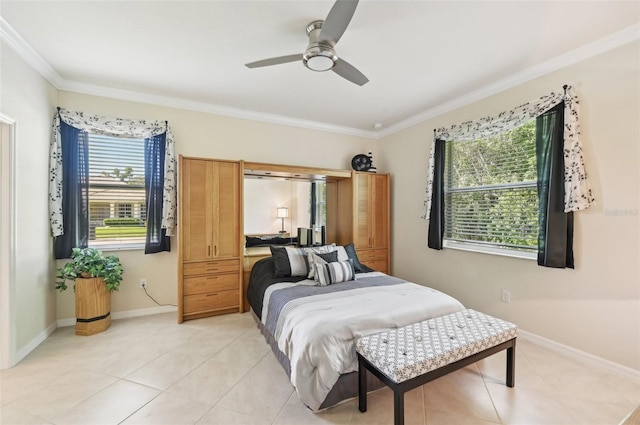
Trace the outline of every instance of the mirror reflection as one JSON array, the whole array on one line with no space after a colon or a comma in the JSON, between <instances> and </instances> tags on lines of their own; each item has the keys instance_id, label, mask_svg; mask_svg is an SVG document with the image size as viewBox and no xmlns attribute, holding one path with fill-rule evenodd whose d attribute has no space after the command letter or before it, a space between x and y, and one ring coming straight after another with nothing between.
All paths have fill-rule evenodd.
<instances>
[{"instance_id":1,"label":"mirror reflection","mask_svg":"<svg viewBox=\"0 0 640 425\"><path fill-rule=\"evenodd\" d=\"M285 178L254 176L245 176L244 183L244 227L246 247L267 246L276 244L303 245L319 244L322 240L322 230L326 223L326 181L314 181L296 180Z\"/></svg>"}]
</instances>

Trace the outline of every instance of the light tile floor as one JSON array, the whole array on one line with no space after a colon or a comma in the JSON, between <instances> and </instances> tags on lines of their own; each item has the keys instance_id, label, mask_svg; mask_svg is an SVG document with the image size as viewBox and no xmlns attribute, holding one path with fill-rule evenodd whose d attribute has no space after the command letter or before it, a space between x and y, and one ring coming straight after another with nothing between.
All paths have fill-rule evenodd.
<instances>
[{"instance_id":1,"label":"light tile floor","mask_svg":"<svg viewBox=\"0 0 640 425\"><path fill-rule=\"evenodd\" d=\"M24 424L212 424L290 425L313 424L393 424L392 391L383 388L368 397L368 413L359 413L355 399L318 414L311 412L301 403L249 314L234 314L191 321L178 325L174 313L114 321L108 331L88 337L75 336L73 327L59 329L14 368L0 372L0 421L1 425ZM419 424L619 424L640 402L640 384L589 366L524 341L518 341L516 364L516 389L505 387L505 356L500 353L409 392L405 398L406 425Z\"/></svg>"}]
</instances>

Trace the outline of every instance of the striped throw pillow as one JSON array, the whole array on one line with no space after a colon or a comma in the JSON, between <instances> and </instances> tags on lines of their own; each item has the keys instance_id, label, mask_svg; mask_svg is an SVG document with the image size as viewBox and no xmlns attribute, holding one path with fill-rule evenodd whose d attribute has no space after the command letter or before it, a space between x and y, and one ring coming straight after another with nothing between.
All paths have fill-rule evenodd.
<instances>
[{"instance_id":1,"label":"striped throw pillow","mask_svg":"<svg viewBox=\"0 0 640 425\"><path fill-rule=\"evenodd\" d=\"M314 265L319 286L327 286L336 283L354 280L355 276L353 261L350 259L346 261L340 261L323 264L314 263Z\"/></svg>"},{"instance_id":2,"label":"striped throw pillow","mask_svg":"<svg viewBox=\"0 0 640 425\"><path fill-rule=\"evenodd\" d=\"M306 276L308 273L307 267L306 252L300 248L282 247L275 247L271 247L272 256L274 259L275 273L275 277Z\"/></svg>"}]
</instances>

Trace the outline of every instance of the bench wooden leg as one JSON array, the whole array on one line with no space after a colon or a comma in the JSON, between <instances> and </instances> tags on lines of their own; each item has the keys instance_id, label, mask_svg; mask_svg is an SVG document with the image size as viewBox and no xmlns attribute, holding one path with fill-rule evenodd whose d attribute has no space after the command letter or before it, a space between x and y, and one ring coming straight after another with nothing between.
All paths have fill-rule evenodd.
<instances>
[{"instance_id":1,"label":"bench wooden leg","mask_svg":"<svg viewBox=\"0 0 640 425\"><path fill-rule=\"evenodd\" d=\"M362 412L366 412L367 408L367 370L361 358L359 356L358 367L358 372L359 386L358 385L359 410Z\"/></svg>"},{"instance_id":2,"label":"bench wooden leg","mask_svg":"<svg viewBox=\"0 0 640 425\"><path fill-rule=\"evenodd\" d=\"M394 425L404 425L404 391L395 389L394 392Z\"/></svg>"},{"instance_id":3,"label":"bench wooden leg","mask_svg":"<svg viewBox=\"0 0 640 425\"><path fill-rule=\"evenodd\" d=\"M506 385L511 388L515 386L515 340L513 347L507 348L507 355L506 376Z\"/></svg>"}]
</instances>

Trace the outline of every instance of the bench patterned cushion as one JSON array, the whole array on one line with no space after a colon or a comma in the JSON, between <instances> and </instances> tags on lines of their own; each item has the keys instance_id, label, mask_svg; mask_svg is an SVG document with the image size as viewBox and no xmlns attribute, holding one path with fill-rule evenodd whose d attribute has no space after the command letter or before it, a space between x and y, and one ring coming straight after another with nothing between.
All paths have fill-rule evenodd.
<instances>
[{"instance_id":1,"label":"bench patterned cushion","mask_svg":"<svg viewBox=\"0 0 640 425\"><path fill-rule=\"evenodd\" d=\"M517 326L511 323L473 310L469 309L431 319L388 331L363 337L356 340L356 350L372 364L396 383L403 382L477 353L517 337Z\"/></svg>"}]
</instances>

